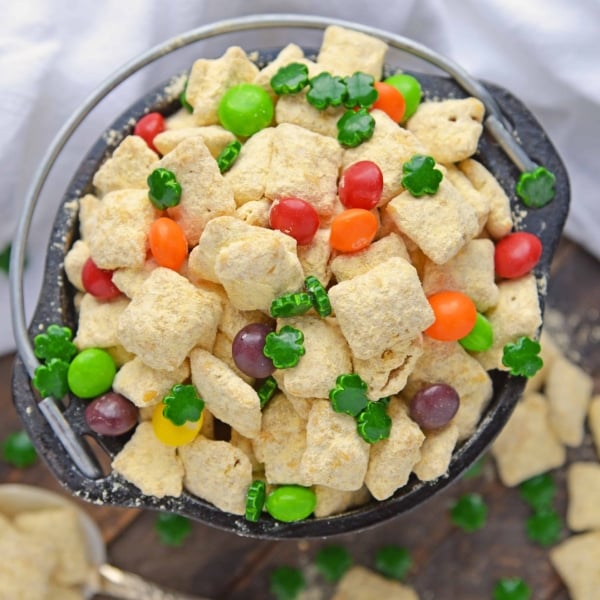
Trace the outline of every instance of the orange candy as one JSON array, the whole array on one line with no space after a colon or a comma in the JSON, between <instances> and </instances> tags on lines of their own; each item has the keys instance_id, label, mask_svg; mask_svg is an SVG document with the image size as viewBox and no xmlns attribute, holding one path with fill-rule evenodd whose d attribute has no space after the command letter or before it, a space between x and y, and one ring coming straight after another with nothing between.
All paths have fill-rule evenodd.
<instances>
[{"instance_id":1,"label":"orange candy","mask_svg":"<svg viewBox=\"0 0 600 600\"><path fill-rule=\"evenodd\" d=\"M378 222L376 216L371 212L367 210L358 208L352 208L339 213L333 220L331 225L330 240L330 245L335 249L342 252L355 252L367 247L371 243L375 236L378 228Z\"/></svg>"},{"instance_id":2,"label":"orange candy","mask_svg":"<svg viewBox=\"0 0 600 600\"><path fill-rule=\"evenodd\" d=\"M477 317L477 310L472 300L462 292L448 291L442 291L427 297L435 316L435 321L429 328L425 330L425 334L434 339L441 341L454 341L462 338L469 334L475 325Z\"/></svg>"},{"instance_id":3,"label":"orange candy","mask_svg":"<svg viewBox=\"0 0 600 600\"><path fill-rule=\"evenodd\" d=\"M406 106L405 98L399 90L393 86L382 82L375 82L374 85L379 94L378 98L372 106L372 109L378 109L384 111L394 121L398 123L402 121L405 112Z\"/></svg>"},{"instance_id":4,"label":"orange candy","mask_svg":"<svg viewBox=\"0 0 600 600\"><path fill-rule=\"evenodd\" d=\"M159 265L165 267L178 271L181 267L187 256L188 252L188 244L184 233L182 229L176 222L169 218L165 217L160 217L152 225L149 232L149 243L151 252L153 257Z\"/></svg>"}]
</instances>

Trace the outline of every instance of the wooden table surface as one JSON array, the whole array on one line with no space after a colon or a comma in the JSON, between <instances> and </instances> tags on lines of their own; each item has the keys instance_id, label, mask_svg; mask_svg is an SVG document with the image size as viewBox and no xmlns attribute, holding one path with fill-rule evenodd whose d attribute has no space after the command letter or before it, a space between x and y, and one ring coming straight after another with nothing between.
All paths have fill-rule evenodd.
<instances>
[{"instance_id":1,"label":"wooden table surface","mask_svg":"<svg viewBox=\"0 0 600 600\"><path fill-rule=\"evenodd\" d=\"M492 459L488 457L481 475L455 484L421 507L384 524L362 532L325 539L275 542L243 538L196 523L182 546L174 548L162 545L153 530L156 513L84 504L77 500L98 523L108 544L109 561L114 565L180 591L218 599L268 599L268 575L276 565L303 566L311 584L310 598L328 598L331 590L314 573L312 559L322 545L341 544L349 550L356 563L372 567L376 550L386 544L402 545L410 550L414 563L406 581L415 587L422 600L482 600L490 597L495 581L501 577L522 577L534 590L533 598L543 600L566 600L569 596L548 561L547 551L529 542L524 532L524 526L529 510L515 489L507 489L498 482ZM596 394L600 391L600 348L599 339L600 263L573 243L563 239L554 262L548 297L548 317L562 315L564 319L548 319L547 326L551 334L560 320L562 338L570 343L564 350L594 377ZM451 524L448 515L449 507L458 496L467 491L481 493L490 508L485 528L470 534L464 533ZM21 427L11 402L10 379L13 356L0 357L0 440ZM25 470L12 469L0 460L0 482L23 482L61 491L42 461ZM568 451L569 461L595 458L596 454L588 432L583 446ZM564 517L566 507L565 472L564 467L555 473L559 491L557 508ZM562 537L570 533L563 527Z\"/></svg>"}]
</instances>

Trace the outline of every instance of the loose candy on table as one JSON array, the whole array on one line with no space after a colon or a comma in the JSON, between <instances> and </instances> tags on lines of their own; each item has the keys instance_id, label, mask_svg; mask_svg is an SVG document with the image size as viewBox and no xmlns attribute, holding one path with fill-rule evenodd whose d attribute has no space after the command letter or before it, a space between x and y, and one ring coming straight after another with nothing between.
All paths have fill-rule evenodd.
<instances>
[{"instance_id":1,"label":"loose candy on table","mask_svg":"<svg viewBox=\"0 0 600 600\"><path fill-rule=\"evenodd\" d=\"M308 85L309 79L307 65L295 62L280 68L275 75L271 78L270 83L272 90L278 95L298 93Z\"/></svg>"},{"instance_id":2,"label":"loose candy on table","mask_svg":"<svg viewBox=\"0 0 600 600\"><path fill-rule=\"evenodd\" d=\"M499 580L498 580L493 589L493 600L530 600L531 596L531 589L521 578L504 578Z\"/></svg>"},{"instance_id":3,"label":"loose candy on table","mask_svg":"<svg viewBox=\"0 0 600 600\"><path fill-rule=\"evenodd\" d=\"M488 319L478 311L475 324L472 330L464 337L457 340L464 349L473 352L482 352L491 348L494 341L494 335L492 326Z\"/></svg>"},{"instance_id":4,"label":"loose candy on table","mask_svg":"<svg viewBox=\"0 0 600 600\"><path fill-rule=\"evenodd\" d=\"M247 521L257 522L261 515L266 499L266 485L264 481L260 480L254 480L249 487L246 496L245 517Z\"/></svg>"},{"instance_id":5,"label":"loose candy on table","mask_svg":"<svg viewBox=\"0 0 600 600\"><path fill-rule=\"evenodd\" d=\"M188 254L188 243L184 232L180 225L175 221L167 217L160 217L153 222L149 230L148 239L151 253L158 265L177 271L182 267Z\"/></svg>"},{"instance_id":6,"label":"loose candy on table","mask_svg":"<svg viewBox=\"0 0 600 600\"><path fill-rule=\"evenodd\" d=\"M427 328L424 333L428 336L439 341L456 341L468 335L475 326L477 319L477 310L472 300L466 295L461 292L453 291L442 291L431 295L427 299L433 311L435 319L432 325Z\"/></svg>"},{"instance_id":7,"label":"loose candy on table","mask_svg":"<svg viewBox=\"0 0 600 600\"><path fill-rule=\"evenodd\" d=\"M77 354L68 367L68 384L69 388L76 396L86 399L94 398L103 394L111 388L116 372L116 365L109 353L102 349L98 348L88 348Z\"/></svg>"},{"instance_id":8,"label":"loose candy on table","mask_svg":"<svg viewBox=\"0 0 600 600\"><path fill-rule=\"evenodd\" d=\"M134 128L134 134L144 139L149 148L155 152L158 152L153 143L154 138L160 133L162 133L166 128L164 117L159 112L151 112L141 118L136 124Z\"/></svg>"},{"instance_id":9,"label":"loose candy on table","mask_svg":"<svg viewBox=\"0 0 600 600\"><path fill-rule=\"evenodd\" d=\"M338 193L341 203L347 208L358 208L369 210L375 208L380 201L383 189L383 175L378 165L372 161L364 160L355 163L348 167L341 175L338 189Z\"/></svg>"},{"instance_id":10,"label":"loose candy on table","mask_svg":"<svg viewBox=\"0 0 600 600\"><path fill-rule=\"evenodd\" d=\"M405 579L412 565L412 558L409 551L406 548L392 544L388 544L378 549L375 556L375 569L387 578L401 581Z\"/></svg>"},{"instance_id":11,"label":"loose candy on table","mask_svg":"<svg viewBox=\"0 0 600 600\"><path fill-rule=\"evenodd\" d=\"M301 331L289 325L285 325L277 332L271 332L266 337L265 344L263 350L264 355L272 360L276 369L291 368L297 365L301 357L305 354L304 341L304 336Z\"/></svg>"},{"instance_id":12,"label":"loose candy on table","mask_svg":"<svg viewBox=\"0 0 600 600\"><path fill-rule=\"evenodd\" d=\"M396 88L403 96L406 104L404 115L402 120L406 121L417 111L422 95L422 89L419 81L414 77L408 74L400 73L391 76L385 79L384 83L388 84Z\"/></svg>"},{"instance_id":13,"label":"loose candy on table","mask_svg":"<svg viewBox=\"0 0 600 600\"><path fill-rule=\"evenodd\" d=\"M336 215L332 221L330 233L330 245L338 251L347 253L359 251L369 246L375 237L379 226L376 216L370 211L360 208L350 208Z\"/></svg>"},{"instance_id":14,"label":"loose candy on table","mask_svg":"<svg viewBox=\"0 0 600 600\"><path fill-rule=\"evenodd\" d=\"M239 156L242 146L241 142L235 140L226 145L218 155L216 161L221 173L228 171L233 165Z\"/></svg>"},{"instance_id":15,"label":"loose candy on table","mask_svg":"<svg viewBox=\"0 0 600 600\"><path fill-rule=\"evenodd\" d=\"M534 514L527 518L526 523L526 531L528 539L541 546L546 547L553 545L559 541L563 524L560 516L553 508L547 507L535 510Z\"/></svg>"},{"instance_id":16,"label":"loose candy on table","mask_svg":"<svg viewBox=\"0 0 600 600\"><path fill-rule=\"evenodd\" d=\"M511 279L520 277L532 271L539 261L543 248L540 239L534 234L527 232L515 232L509 234L498 241L495 246L494 260L495 272L499 277Z\"/></svg>"},{"instance_id":17,"label":"loose candy on table","mask_svg":"<svg viewBox=\"0 0 600 600\"><path fill-rule=\"evenodd\" d=\"M106 269L100 269L90 256L84 264L81 274L82 283L85 290L96 298L102 300L109 300L118 297L121 293L120 289L112 282L113 271Z\"/></svg>"},{"instance_id":18,"label":"loose candy on table","mask_svg":"<svg viewBox=\"0 0 600 600\"><path fill-rule=\"evenodd\" d=\"M14 467L19 468L25 468L35 463L37 459L37 453L29 437L25 431L17 431L9 434L3 441L1 447L1 455L3 460Z\"/></svg>"},{"instance_id":19,"label":"loose candy on table","mask_svg":"<svg viewBox=\"0 0 600 600\"><path fill-rule=\"evenodd\" d=\"M457 526L467 533L471 533L480 529L484 526L487 520L488 509L487 505L481 495L476 493L469 493L461 496L452 506L450 512L451 521Z\"/></svg>"},{"instance_id":20,"label":"loose candy on table","mask_svg":"<svg viewBox=\"0 0 600 600\"><path fill-rule=\"evenodd\" d=\"M35 336L34 341L34 353L37 358L47 361L53 358L57 358L69 362L77 353L77 348L72 341L72 330L68 327L64 327L56 324L52 324L47 327L45 332Z\"/></svg>"},{"instance_id":21,"label":"loose candy on table","mask_svg":"<svg viewBox=\"0 0 600 600\"><path fill-rule=\"evenodd\" d=\"M315 556L315 565L321 574L328 582L333 583L339 581L352 565L354 561L345 547L338 545L329 545L320 549Z\"/></svg>"},{"instance_id":22,"label":"loose candy on table","mask_svg":"<svg viewBox=\"0 0 600 600\"><path fill-rule=\"evenodd\" d=\"M312 514L316 505L316 494L312 489L296 485L284 485L278 487L270 493L267 497L265 506L268 512L274 519L284 522L293 522L305 519Z\"/></svg>"},{"instance_id":23,"label":"loose candy on table","mask_svg":"<svg viewBox=\"0 0 600 600\"><path fill-rule=\"evenodd\" d=\"M157 168L147 177L147 183L149 187L149 199L155 207L160 210L164 210L178 205L181 199L182 189L173 172L164 168Z\"/></svg>"},{"instance_id":24,"label":"loose candy on table","mask_svg":"<svg viewBox=\"0 0 600 600\"><path fill-rule=\"evenodd\" d=\"M169 513L160 513L156 518L154 525L154 529L158 536L162 544L169 546L180 546L190 534L192 530L192 523L189 519L180 515Z\"/></svg>"},{"instance_id":25,"label":"loose candy on table","mask_svg":"<svg viewBox=\"0 0 600 600\"><path fill-rule=\"evenodd\" d=\"M403 120L406 107L406 103L403 95L397 88L384 82L375 82L374 87L378 94L378 97L372 106L372 109L377 109L386 113L394 122L399 123Z\"/></svg>"},{"instance_id":26,"label":"loose candy on table","mask_svg":"<svg viewBox=\"0 0 600 600\"><path fill-rule=\"evenodd\" d=\"M365 107L356 111L352 109L348 109L337 122L336 126L338 131L337 139L340 144L346 147L355 147L368 140L373 136L375 125L375 120Z\"/></svg>"},{"instance_id":27,"label":"loose candy on table","mask_svg":"<svg viewBox=\"0 0 600 600\"><path fill-rule=\"evenodd\" d=\"M519 493L522 499L534 510L538 510L551 507L557 492L557 486L551 473L544 473L533 477L523 482L519 486Z\"/></svg>"},{"instance_id":28,"label":"loose candy on table","mask_svg":"<svg viewBox=\"0 0 600 600\"><path fill-rule=\"evenodd\" d=\"M218 115L221 125L235 135L246 138L253 135L271 124L274 114L274 106L270 96L262 87L249 83L241 83L228 89L220 100L218 108Z\"/></svg>"},{"instance_id":29,"label":"loose candy on table","mask_svg":"<svg viewBox=\"0 0 600 600\"><path fill-rule=\"evenodd\" d=\"M269 223L272 229L278 230L286 234L295 239L298 245L306 245L311 243L319 227L320 223L319 216L316 210L311 204L300 198L292 197L284 197L273 202L269 214Z\"/></svg>"},{"instance_id":30,"label":"loose candy on table","mask_svg":"<svg viewBox=\"0 0 600 600\"><path fill-rule=\"evenodd\" d=\"M431 156L419 155L414 155L410 160L403 164L402 168L404 175L401 181L402 185L415 197L420 197L426 195L431 195L436 193L443 178L443 174L439 169L435 168L435 161Z\"/></svg>"}]
</instances>

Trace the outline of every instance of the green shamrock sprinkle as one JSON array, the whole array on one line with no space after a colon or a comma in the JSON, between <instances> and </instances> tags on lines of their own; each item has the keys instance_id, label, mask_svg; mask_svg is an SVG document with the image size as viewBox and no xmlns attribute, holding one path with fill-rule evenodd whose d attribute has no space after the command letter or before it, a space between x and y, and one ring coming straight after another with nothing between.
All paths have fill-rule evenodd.
<instances>
[{"instance_id":1,"label":"green shamrock sprinkle","mask_svg":"<svg viewBox=\"0 0 600 600\"><path fill-rule=\"evenodd\" d=\"M368 443L373 444L381 440L389 438L392 422L386 411L387 405L383 403L375 402L369 402L363 411L361 411L357 418L357 430L360 436Z\"/></svg>"},{"instance_id":2,"label":"green shamrock sprinkle","mask_svg":"<svg viewBox=\"0 0 600 600\"><path fill-rule=\"evenodd\" d=\"M308 68L305 64L299 63L292 63L280 68L277 72L271 79L270 84L273 90L277 95L290 94L299 92L309 83Z\"/></svg>"},{"instance_id":3,"label":"green shamrock sprinkle","mask_svg":"<svg viewBox=\"0 0 600 600\"><path fill-rule=\"evenodd\" d=\"M488 510L485 502L479 494L471 493L462 496L452 505L450 513L452 522L464 531L470 533L482 528L485 524Z\"/></svg>"},{"instance_id":4,"label":"green shamrock sprinkle","mask_svg":"<svg viewBox=\"0 0 600 600\"><path fill-rule=\"evenodd\" d=\"M556 511L551 508L545 508L535 511L533 515L528 518L526 522L526 532L529 539L543 547L547 547L556 543L559 539L562 525L561 520Z\"/></svg>"},{"instance_id":5,"label":"green shamrock sprinkle","mask_svg":"<svg viewBox=\"0 0 600 600\"><path fill-rule=\"evenodd\" d=\"M258 396L260 400L260 405L261 409L266 405L269 400L273 397L278 387L276 380L272 376L268 376L260 385L257 391Z\"/></svg>"},{"instance_id":6,"label":"green shamrock sprinkle","mask_svg":"<svg viewBox=\"0 0 600 600\"><path fill-rule=\"evenodd\" d=\"M147 181L149 188L149 198L152 203L157 209L162 210L178 205L181 198L182 189L176 178L175 174L170 170L162 168L155 169L148 177Z\"/></svg>"},{"instance_id":7,"label":"green shamrock sprinkle","mask_svg":"<svg viewBox=\"0 0 600 600\"><path fill-rule=\"evenodd\" d=\"M362 108L357 111L351 109L347 110L337 122L338 135L337 138L340 144L347 147L355 147L368 140L372 137L375 125L375 120L366 108Z\"/></svg>"},{"instance_id":8,"label":"green shamrock sprinkle","mask_svg":"<svg viewBox=\"0 0 600 600\"><path fill-rule=\"evenodd\" d=\"M343 413L353 416L356 416L363 411L369 402L369 400L366 394L367 385L358 374L342 374L337 377L335 387L329 391L329 397L332 403L332 407L336 412Z\"/></svg>"},{"instance_id":9,"label":"green shamrock sprinkle","mask_svg":"<svg viewBox=\"0 0 600 600\"><path fill-rule=\"evenodd\" d=\"M164 405L163 411L163 415L173 423L178 426L184 425L187 422L196 422L200 419L204 406L204 402L198 394L194 385L189 385L177 384L172 388L170 393L165 396L162 401Z\"/></svg>"},{"instance_id":10,"label":"green shamrock sprinkle","mask_svg":"<svg viewBox=\"0 0 600 600\"><path fill-rule=\"evenodd\" d=\"M286 566L281 566L274 569L270 575L270 592L279 600L295 600L303 589L306 587L306 581L301 571L297 568Z\"/></svg>"},{"instance_id":11,"label":"green shamrock sprinkle","mask_svg":"<svg viewBox=\"0 0 600 600\"><path fill-rule=\"evenodd\" d=\"M320 573L327 582L334 583L340 580L341 578L352 565L353 561L347 549L342 546L336 545L331 545L323 547L319 550L315 557L315 564Z\"/></svg>"},{"instance_id":12,"label":"green shamrock sprinkle","mask_svg":"<svg viewBox=\"0 0 600 600\"><path fill-rule=\"evenodd\" d=\"M179 97L180 102L183 108L189 113L193 113L193 108L191 104L187 101L187 97L186 96L189 79L186 79L183 89Z\"/></svg>"},{"instance_id":13,"label":"green shamrock sprinkle","mask_svg":"<svg viewBox=\"0 0 600 600\"><path fill-rule=\"evenodd\" d=\"M483 456L473 463L463 474L463 478L467 480L475 478L481 475L483 471L484 465L486 461L486 456Z\"/></svg>"},{"instance_id":14,"label":"green shamrock sprinkle","mask_svg":"<svg viewBox=\"0 0 600 600\"><path fill-rule=\"evenodd\" d=\"M402 168L404 175L401 181L403 186L415 197L434 194L438 191L443 175L441 171L435 168L435 160L430 156L418 155L414 155L409 161L403 164Z\"/></svg>"},{"instance_id":15,"label":"green shamrock sprinkle","mask_svg":"<svg viewBox=\"0 0 600 600\"><path fill-rule=\"evenodd\" d=\"M540 166L531 171L522 172L516 185L516 192L526 206L533 208L539 208L544 206L550 202L555 196L555 175L544 167Z\"/></svg>"},{"instance_id":16,"label":"green shamrock sprinkle","mask_svg":"<svg viewBox=\"0 0 600 600\"><path fill-rule=\"evenodd\" d=\"M504 578L497 581L493 591L493 600L530 600L531 596L531 590L527 584L520 578Z\"/></svg>"},{"instance_id":17,"label":"green shamrock sprinkle","mask_svg":"<svg viewBox=\"0 0 600 600\"><path fill-rule=\"evenodd\" d=\"M311 276L306 277L304 284L306 290L311 296L311 300L314 308L321 317L326 317L330 315L332 311L332 307L327 293L324 287L316 277L311 275Z\"/></svg>"},{"instance_id":18,"label":"green shamrock sprinkle","mask_svg":"<svg viewBox=\"0 0 600 600\"><path fill-rule=\"evenodd\" d=\"M234 140L227 145L219 154L216 159L220 172L223 173L229 170L237 159L241 151L242 145L238 140Z\"/></svg>"},{"instance_id":19,"label":"green shamrock sprinkle","mask_svg":"<svg viewBox=\"0 0 600 600\"><path fill-rule=\"evenodd\" d=\"M386 577L397 580L403 580L408 573L412 565L412 559L410 553L406 548L394 545L386 545L377 551L375 557L375 569Z\"/></svg>"},{"instance_id":20,"label":"green shamrock sprinkle","mask_svg":"<svg viewBox=\"0 0 600 600\"><path fill-rule=\"evenodd\" d=\"M535 510L540 510L550 508L556 492L556 485L552 476L549 472L532 477L520 484L519 489L520 494L524 501L528 504Z\"/></svg>"},{"instance_id":21,"label":"green shamrock sprinkle","mask_svg":"<svg viewBox=\"0 0 600 600\"><path fill-rule=\"evenodd\" d=\"M8 274L9 270L10 260L12 248L12 244L8 243L0 252L0 269L3 273Z\"/></svg>"},{"instance_id":22,"label":"green shamrock sprinkle","mask_svg":"<svg viewBox=\"0 0 600 600\"><path fill-rule=\"evenodd\" d=\"M264 481L260 480L254 480L248 488L246 499L245 516L246 520L253 522L257 522L259 520L266 498L266 485Z\"/></svg>"},{"instance_id":23,"label":"green shamrock sprinkle","mask_svg":"<svg viewBox=\"0 0 600 600\"><path fill-rule=\"evenodd\" d=\"M541 348L539 343L526 336L522 336L514 343L510 343L504 346L503 351L502 364L509 368L511 374L517 376L532 377L543 365L543 361L538 355Z\"/></svg>"},{"instance_id":24,"label":"green shamrock sprinkle","mask_svg":"<svg viewBox=\"0 0 600 600\"><path fill-rule=\"evenodd\" d=\"M157 517L154 524L154 528L160 540L164 545L171 546L180 546L186 538L190 535L192 528L191 521L187 518L179 515L166 513L160 513Z\"/></svg>"},{"instance_id":25,"label":"green shamrock sprinkle","mask_svg":"<svg viewBox=\"0 0 600 600\"><path fill-rule=\"evenodd\" d=\"M304 314L314 306L310 294L302 292L286 294L274 299L271 304L270 311L271 316L276 318L281 317L289 317L298 316Z\"/></svg>"},{"instance_id":26,"label":"green shamrock sprinkle","mask_svg":"<svg viewBox=\"0 0 600 600\"><path fill-rule=\"evenodd\" d=\"M67 373L68 375L69 364L64 360L57 358L51 358L45 365L41 365L36 368L32 381L33 385L39 392L42 397L52 397L58 400L62 399L69 392Z\"/></svg>"},{"instance_id":27,"label":"green shamrock sprinkle","mask_svg":"<svg viewBox=\"0 0 600 600\"><path fill-rule=\"evenodd\" d=\"M351 76L344 79L347 90L347 96L343 104L348 108L353 108L357 106L364 107L370 107L377 99L379 94L374 87L374 79L371 75L361 72L356 72Z\"/></svg>"},{"instance_id":28,"label":"green shamrock sprinkle","mask_svg":"<svg viewBox=\"0 0 600 600\"><path fill-rule=\"evenodd\" d=\"M72 341L72 332L70 328L60 326L55 324L51 324L44 333L36 335L34 339L34 352L36 357L47 362L54 357L69 362L77 353L77 349Z\"/></svg>"},{"instance_id":29,"label":"green shamrock sprinkle","mask_svg":"<svg viewBox=\"0 0 600 600\"><path fill-rule=\"evenodd\" d=\"M301 331L289 325L284 325L279 332L271 332L266 336L263 350L263 354L272 360L274 365L277 369L290 368L298 364L301 356L305 354L304 341L304 336Z\"/></svg>"},{"instance_id":30,"label":"green shamrock sprinkle","mask_svg":"<svg viewBox=\"0 0 600 600\"><path fill-rule=\"evenodd\" d=\"M340 106L345 99L347 91L344 81L338 76L332 76L330 73L324 72L309 80L309 84L310 88L306 97L307 101L317 109L322 110L330 106Z\"/></svg>"},{"instance_id":31,"label":"green shamrock sprinkle","mask_svg":"<svg viewBox=\"0 0 600 600\"><path fill-rule=\"evenodd\" d=\"M35 463L37 459L37 453L30 439L25 431L18 431L9 434L2 443L2 457L5 462L17 468L25 468Z\"/></svg>"}]
</instances>

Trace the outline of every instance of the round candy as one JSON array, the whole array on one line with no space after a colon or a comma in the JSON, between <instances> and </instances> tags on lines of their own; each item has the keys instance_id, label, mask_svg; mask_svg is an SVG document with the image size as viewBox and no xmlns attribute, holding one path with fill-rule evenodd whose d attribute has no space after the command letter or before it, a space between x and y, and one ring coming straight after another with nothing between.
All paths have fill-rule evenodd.
<instances>
[{"instance_id":1,"label":"round candy","mask_svg":"<svg viewBox=\"0 0 600 600\"><path fill-rule=\"evenodd\" d=\"M274 111L273 103L268 93L260 86L248 83L243 83L227 89L218 106L218 117L223 127L238 136L247 137L270 125L273 119Z\"/></svg>"},{"instance_id":2,"label":"round candy","mask_svg":"<svg viewBox=\"0 0 600 600\"><path fill-rule=\"evenodd\" d=\"M166 217L162 217L154 221L150 228L149 235L149 243L151 252L154 258L159 265L177 271L180 269L186 258L188 253L188 245L186 237L182 229L176 221Z\"/></svg>"},{"instance_id":3,"label":"round candy","mask_svg":"<svg viewBox=\"0 0 600 600\"><path fill-rule=\"evenodd\" d=\"M94 398L103 394L111 388L116 371L115 363L111 356L104 350L97 348L88 348L77 354L70 364L68 370L67 377L69 388L76 396L87 399Z\"/></svg>"},{"instance_id":4,"label":"round candy","mask_svg":"<svg viewBox=\"0 0 600 600\"><path fill-rule=\"evenodd\" d=\"M302 199L293 197L286 197L273 202L269 215L269 221L272 229L276 229L296 239L298 245L307 245L312 241L319 227L320 223L318 213L312 205Z\"/></svg>"},{"instance_id":5,"label":"round candy","mask_svg":"<svg viewBox=\"0 0 600 600\"><path fill-rule=\"evenodd\" d=\"M410 75L402 73L393 75L385 79L384 83L391 85L400 91L404 98L406 106L403 118L404 121L410 118L416 111L421 100L422 94L422 90L419 81Z\"/></svg>"},{"instance_id":6,"label":"round candy","mask_svg":"<svg viewBox=\"0 0 600 600\"><path fill-rule=\"evenodd\" d=\"M425 334L434 339L441 341L456 341L466 336L475 326L477 311L473 301L463 293L452 291L442 291L428 297L429 303L434 313L435 321L429 328L425 330Z\"/></svg>"},{"instance_id":7,"label":"round candy","mask_svg":"<svg viewBox=\"0 0 600 600\"><path fill-rule=\"evenodd\" d=\"M203 410L198 421L193 422L187 421L181 426L175 424L169 419L163 415L163 410L165 406L162 402L155 407L152 418L152 424L153 430L158 440L164 444L173 447L179 447L191 443L197 436L203 424L204 412Z\"/></svg>"},{"instance_id":8,"label":"round candy","mask_svg":"<svg viewBox=\"0 0 600 600\"><path fill-rule=\"evenodd\" d=\"M232 353L233 359L238 369L249 376L261 379L269 376L275 369L272 360L263 354L266 336L273 331L273 327L264 323L252 323L242 328L236 335L232 343Z\"/></svg>"},{"instance_id":9,"label":"round candy","mask_svg":"<svg viewBox=\"0 0 600 600\"><path fill-rule=\"evenodd\" d=\"M512 279L520 277L530 272L537 265L542 253L542 245L540 239L532 233L524 232L516 232L507 235L496 244L494 257L496 274L500 277Z\"/></svg>"},{"instance_id":10,"label":"round candy","mask_svg":"<svg viewBox=\"0 0 600 600\"><path fill-rule=\"evenodd\" d=\"M460 399L458 394L452 386L441 383L437 383L425 387L415 394L410 403L410 417L421 427L427 430L440 428L448 424L455 415L458 410L460 403Z\"/></svg>"},{"instance_id":11,"label":"round candy","mask_svg":"<svg viewBox=\"0 0 600 600\"><path fill-rule=\"evenodd\" d=\"M285 485L277 488L268 495L266 502L266 508L269 514L276 520L286 522L292 522L302 520L308 517L314 510L316 503L316 495L312 489L296 485Z\"/></svg>"},{"instance_id":12,"label":"round candy","mask_svg":"<svg viewBox=\"0 0 600 600\"><path fill-rule=\"evenodd\" d=\"M379 94L378 98L372 106L372 109L378 109L384 112L394 121L398 123L402 121L404 117L406 105L404 97L400 91L393 86L383 82L375 82L374 86Z\"/></svg>"},{"instance_id":13,"label":"round candy","mask_svg":"<svg viewBox=\"0 0 600 600\"><path fill-rule=\"evenodd\" d=\"M482 314L478 313L477 314L475 325L469 334L458 340L462 347L469 351L480 352L488 350L493 344L494 337L493 333L493 329L490 322Z\"/></svg>"},{"instance_id":14,"label":"round candy","mask_svg":"<svg viewBox=\"0 0 600 600\"><path fill-rule=\"evenodd\" d=\"M138 418L138 408L123 396L115 392L109 392L91 401L87 406L84 413L85 420L91 430L101 435L116 436L123 434L132 429L136 425Z\"/></svg>"},{"instance_id":15,"label":"round candy","mask_svg":"<svg viewBox=\"0 0 600 600\"><path fill-rule=\"evenodd\" d=\"M112 280L113 271L99 268L90 256L84 264L81 275L82 283L85 291L97 298L103 300L108 300L117 297L121 292L115 285Z\"/></svg>"},{"instance_id":16,"label":"round candy","mask_svg":"<svg viewBox=\"0 0 600 600\"><path fill-rule=\"evenodd\" d=\"M367 247L372 241L377 233L378 223L376 216L371 212L367 210L359 208L353 208L344 211L335 216L331 224L330 237L330 244L333 248L342 252L355 252Z\"/></svg>"},{"instance_id":17,"label":"round candy","mask_svg":"<svg viewBox=\"0 0 600 600\"><path fill-rule=\"evenodd\" d=\"M383 176L381 170L377 164L371 161L366 160L355 163L346 169L342 174L339 184L338 192L341 203L347 208L360 208L368 210L375 208L381 198L383 187Z\"/></svg>"},{"instance_id":18,"label":"round candy","mask_svg":"<svg viewBox=\"0 0 600 600\"><path fill-rule=\"evenodd\" d=\"M134 130L134 134L143 138L151 150L158 152L153 143L154 137L165 130L165 121L162 115L157 112L151 112L140 119L136 124Z\"/></svg>"}]
</instances>

